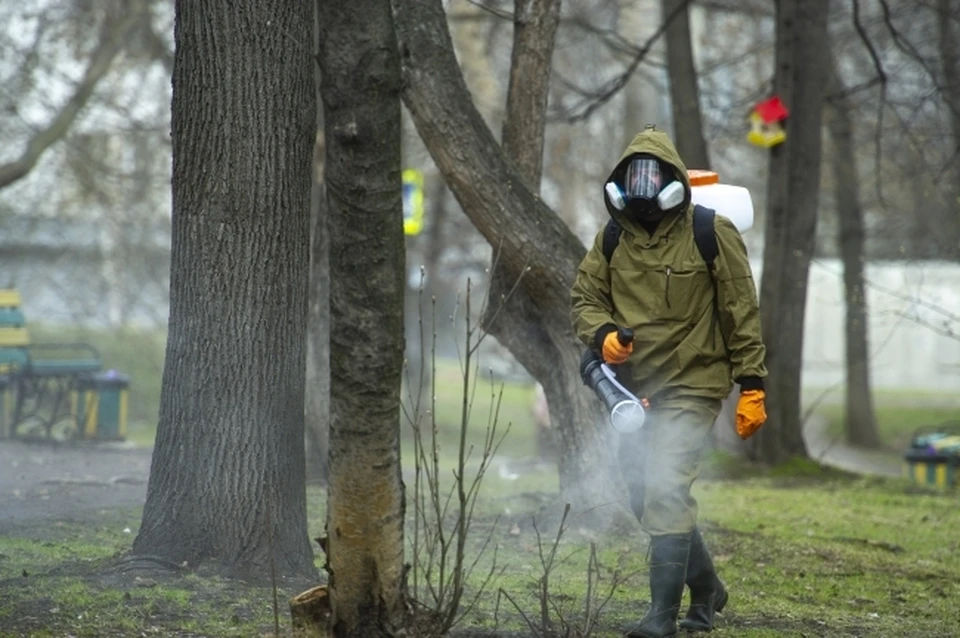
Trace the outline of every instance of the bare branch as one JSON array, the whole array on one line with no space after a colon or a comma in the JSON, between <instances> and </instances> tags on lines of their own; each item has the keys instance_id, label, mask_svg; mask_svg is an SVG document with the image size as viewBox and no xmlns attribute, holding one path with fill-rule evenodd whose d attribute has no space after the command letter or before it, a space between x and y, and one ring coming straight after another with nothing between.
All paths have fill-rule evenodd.
<instances>
[{"instance_id":1,"label":"bare branch","mask_svg":"<svg viewBox=\"0 0 960 638\"><path fill-rule=\"evenodd\" d=\"M628 82L646 56L659 39L664 35L668 27L680 13L686 11L691 0L682 0L664 20L658 28L636 52L627 68L595 92L582 92L588 96L589 102L582 101L567 110L568 115L562 117L566 122L573 123L588 119L594 112L617 94Z\"/></svg>"},{"instance_id":2,"label":"bare branch","mask_svg":"<svg viewBox=\"0 0 960 638\"><path fill-rule=\"evenodd\" d=\"M127 35L143 14L143 8L140 4L139 10L126 14L118 24L107 23L103 25L99 45L91 57L82 79L76 86L73 94L47 126L34 134L27 144L26 148L19 158L0 166L0 190L24 177L35 167L42 154L65 135L92 95L98 83L108 72L114 60L122 48Z\"/></svg>"}]
</instances>

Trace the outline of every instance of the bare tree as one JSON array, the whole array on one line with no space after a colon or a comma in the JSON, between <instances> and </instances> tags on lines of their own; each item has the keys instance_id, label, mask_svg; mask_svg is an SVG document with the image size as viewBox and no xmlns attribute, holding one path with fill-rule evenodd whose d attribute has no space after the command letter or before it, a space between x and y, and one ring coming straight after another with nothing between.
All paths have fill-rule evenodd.
<instances>
[{"instance_id":1,"label":"bare tree","mask_svg":"<svg viewBox=\"0 0 960 638\"><path fill-rule=\"evenodd\" d=\"M0 190L26 176L36 165L43 153L65 136L94 93L99 83L108 73L114 61L128 43L130 37L138 28L142 29L149 18L148 3L144 0L124 3L122 8L118 6L110 7L109 16L100 26L96 47L87 61L85 70L79 81L73 86L71 94L45 126L35 131L27 141L23 150L17 159L0 165ZM28 60L28 66L36 61Z\"/></svg>"},{"instance_id":2,"label":"bare tree","mask_svg":"<svg viewBox=\"0 0 960 638\"><path fill-rule=\"evenodd\" d=\"M309 303L308 308L306 353L305 424L306 473L308 482L326 484L329 471L328 457L329 452L330 390L329 340L330 324L329 293L330 287L329 235L327 227L326 189L323 180L323 172L325 148L322 133L317 139L314 151L314 180L312 194Z\"/></svg>"},{"instance_id":3,"label":"bare tree","mask_svg":"<svg viewBox=\"0 0 960 638\"><path fill-rule=\"evenodd\" d=\"M401 192L401 130L400 65L389 4L381 0L317 0L320 29L320 56L326 152L324 165L330 269L330 380L331 408L326 550L333 636L363 638L397 635L404 622L404 491L400 463L400 394L403 363L403 314L405 289L403 219Z\"/></svg>"},{"instance_id":4,"label":"bare tree","mask_svg":"<svg viewBox=\"0 0 960 638\"><path fill-rule=\"evenodd\" d=\"M821 152L821 127L827 63L827 0L780 0L777 4L777 39L774 90L792 110L787 126L787 141L771 150L761 301L763 328L769 374L767 392L769 422L756 437L759 456L768 462L779 462L792 455L808 455L801 431L801 379L804 315L809 267L814 254L818 211Z\"/></svg>"},{"instance_id":5,"label":"bare tree","mask_svg":"<svg viewBox=\"0 0 960 638\"><path fill-rule=\"evenodd\" d=\"M949 155L948 164L944 172L946 176L945 181L948 221L946 228L949 254L960 259L960 0L937 0L938 42L944 89L944 99L948 105L948 116L952 138L952 151Z\"/></svg>"},{"instance_id":6,"label":"bare tree","mask_svg":"<svg viewBox=\"0 0 960 638\"><path fill-rule=\"evenodd\" d=\"M698 79L691 41L689 21L689 8L681 5L689 5L689 0L662 0L662 16L676 15L667 27L666 34L667 65L668 69L675 144L680 155L689 167L706 169L710 166L708 150L703 130L699 96Z\"/></svg>"},{"instance_id":7,"label":"bare tree","mask_svg":"<svg viewBox=\"0 0 960 638\"><path fill-rule=\"evenodd\" d=\"M303 437L304 347L308 269L310 175L316 123L309 2L247 0L238 2L177 3L172 112L173 170L173 228L169 327L158 428L141 528L132 548L136 557L159 557L165 565L212 563L235 575L263 577L274 567L278 576L313 576L312 554L307 535Z\"/></svg>"},{"instance_id":8,"label":"bare tree","mask_svg":"<svg viewBox=\"0 0 960 638\"><path fill-rule=\"evenodd\" d=\"M511 295L506 313L490 325L490 330L544 386L554 414L562 451L559 468L562 494L580 511L621 499L622 492L596 400L584 389L578 373L581 348L570 325L569 292L585 247L544 203L532 193L524 176L508 161L472 103L453 52L442 3L438 0L410 3L394 0L393 5L405 82L403 96L419 132L456 199L498 255L498 263L506 272L524 275ZM494 298L491 305L501 307L501 299Z\"/></svg>"},{"instance_id":9,"label":"bare tree","mask_svg":"<svg viewBox=\"0 0 960 638\"><path fill-rule=\"evenodd\" d=\"M868 325L868 312L864 281L864 254L865 234L862 205L860 199L860 181L855 147L852 111L834 59L831 63L829 83L830 92L837 97L827 102L827 119L832 145L830 168L833 174L836 208L840 226L839 247L843 263L846 310L845 321L846 375L846 436L851 443L866 447L879 447L880 440L877 432L870 381Z\"/></svg>"}]
</instances>

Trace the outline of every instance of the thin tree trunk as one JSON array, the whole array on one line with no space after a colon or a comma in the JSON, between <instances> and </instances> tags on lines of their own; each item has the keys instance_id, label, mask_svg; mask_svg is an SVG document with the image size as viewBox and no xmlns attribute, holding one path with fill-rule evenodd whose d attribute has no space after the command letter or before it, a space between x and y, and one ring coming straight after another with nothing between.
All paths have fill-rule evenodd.
<instances>
[{"instance_id":1,"label":"thin tree trunk","mask_svg":"<svg viewBox=\"0 0 960 638\"><path fill-rule=\"evenodd\" d=\"M943 233L940 243L945 249L945 257L949 259L960 260L960 29L957 25L956 15L960 12L960 0L937 0L939 34L938 42L944 81L944 98L949 106L949 118L953 144L949 159L950 165L946 173L948 177L942 181L946 194L946 205L944 209L945 223L940 225Z\"/></svg>"},{"instance_id":2,"label":"thin tree trunk","mask_svg":"<svg viewBox=\"0 0 960 638\"><path fill-rule=\"evenodd\" d=\"M624 86L624 103L622 143L615 153L626 147L638 132L642 131L647 124L661 124L662 97L660 87L650 80L652 65L641 65ZM638 46L642 46L657 30L664 17L660 12L660 3L655 0L620 0L619 4L618 31L624 38ZM647 55L662 56L663 42L657 42Z\"/></svg>"},{"instance_id":3,"label":"thin tree trunk","mask_svg":"<svg viewBox=\"0 0 960 638\"><path fill-rule=\"evenodd\" d=\"M329 343L330 321L329 294L330 288L329 265L329 240L327 226L326 190L322 180L323 159L325 150L322 136L318 136L315 152L314 184L312 191L309 304L308 309L306 351L305 427L306 475L308 483L327 484L329 471L330 371L330 352Z\"/></svg>"},{"instance_id":4,"label":"thin tree trunk","mask_svg":"<svg viewBox=\"0 0 960 638\"><path fill-rule=\"evenodd\" d=\"M523 273L517 293L511 299L511 314L532 319L509 324L500 318L489 327L498 338L508 339L511 353L546 387L562 448L559 466L561 492L577 509L608 517L613 510L596 506L623 499L622 488L597 402L583 386L578 373L581 349L570 323L570 291L577 268L586 250L560 219L527 186L527 182L506 157L474 107L454 56L442 4L439 0L410 3L394 0L393 5L404 73L404 100L422 137L447 184L470 219L493 247L498 265L513 273Z\"/></svg>"},{"instance_id":5,"label":"thin tree trunk","mask_svg":"<svg viewBox=\"0 0 960 638\"><path fill-rule=\"evenodd\" d=\"M839 248L844 266L846 373L846 437L850 443L865 447L876 448L881 445L876 425L870 381L868 325L868 316L864 280L864 250L865 234L859 188L859 176L855 153L852 109L846 97L839 97L828 104L828 128L833 144L831 156L837 214L839 221ZM830 93L842 96L844 88L833 60L830 71Z\"/></svg>"},{"instance_id":6,"label":"thin tree trunk","mask_svg":"<svg viewBox=\"0 0 960 638\"><path fill-rule=\"evenodd\" d=\"M403 555L405 502L400 462L400 394L403 365L403 316L405 289L405 265L401 187L401 126L400 69L389 4L380 0L317 0L320 23L320 57L326 146L325 179L327 195L330 271L330 340L331 412L326 554L331 602L331 629L336 638L369 638L398 635L404 620Z\"/></svg>"},{"instance_id":7,"label":"thin tree trunk","mask_svg":"<svg viewBox=\"0 0 960 638\"><path fill-rule=\"evenodd\" d=\"M233 575L267 577L273 561L279 574L316 577L307 533L303 436L304 355L312 151L315 134L315 90L309 51L290 46L290 41L310 42L310 4L266 0L177 2L172 106L173 208L169 325L158 428L141 529L133 545L133 553L179 564L214 563Z\"/></svg>"},{"instance_id":8,"label":"thin tree trunk","mask_svg":"<svg viewBox=\"0 0 960 638\"><path fill-rule=\"evenodd\" d=\"M515 163L533 193L539 193L543 162L544 135L551 74L551 64L560 14L561 0L516 0L514 12L513 41L510 76L505 119L501 142L504 153Z\"/></svg>"},{"instance_id":9,"label":"thin tree trunk","mask_svg":"<svg viewBox=\"0 0 960 638\"><path fill-rule=\"evenodd\" d=\"M687 8L681 9L666 28L666 49L674 130L674 139L677 150L687 166L691 168L708 169L710 164L707 146L703 132L701 111L699 101L698 79L692 47L689 20L689 0L662 0L662 16L671 16L682 5L686 4Z\"/></svg>"},{"instance_id":10,"label":"thin tree trunk","mask_svg":"<svg viewBox=\"0 0 960 638\"><path fill-rule=\"evenodd\" d=\"M544 136L546 121L545 115L549 95L552 57L560 13L561 0L516 0L514 8L512 55L505 116L501 139L504 154L514 162L532 192L539 195L543 169ZM490 287L490 299L494 300L487 309L484 325L510 352L521 351L528 335L513 329L519 325L537 325L539 311L523 289L511 296L511 289L523 273L498 264L495 252ZM547 384L547 396L556 396L564 391L562 375L552 375Z\"/></svg>"},{"instance_id":11,"label":"thin tree trunk","mask_svg":"<svg viewBox=\"0 0 960 638\"><path fill-rule=\"evenodd\" d=\"M809 268L815 247L821 155L821 127L827 60L827 0L780 0L777 5L776 67L774 89L790 109L786 142L771 149L768 189L768 212L766 224L763 274L761 286L761 310L769 376L767 384L767 404L768 422L754 438L760 458L775 463L795 455L808 456L801 429L801 383L804 319Z\"/></svg>"}]
</instances>

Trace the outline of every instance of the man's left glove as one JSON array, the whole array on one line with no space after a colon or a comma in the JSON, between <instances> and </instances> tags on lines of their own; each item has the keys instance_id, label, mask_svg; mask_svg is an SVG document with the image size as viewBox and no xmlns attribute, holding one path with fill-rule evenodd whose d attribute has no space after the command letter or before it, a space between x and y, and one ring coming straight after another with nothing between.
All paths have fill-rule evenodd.
<instances>
[{"instance_id":1,"label":"man's left glove","mask_svg":"<svg viewBox=\"0 0 960 638\"><path fill-rule=\"evenodd\" d=\"M764 402L765 394L764 390L744 390L741 394L737 405L736 416L736 430L741 439L746 440L758 431L767 419Z\"/></svg>"}]
</instances>

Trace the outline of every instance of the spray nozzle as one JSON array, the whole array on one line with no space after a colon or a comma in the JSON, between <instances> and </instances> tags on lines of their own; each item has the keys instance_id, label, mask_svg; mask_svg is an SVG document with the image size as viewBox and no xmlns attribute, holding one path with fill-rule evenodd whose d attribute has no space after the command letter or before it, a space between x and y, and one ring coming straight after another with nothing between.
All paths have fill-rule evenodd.
<instances>
[{"instance_id":1,"label":"spray nozzle","mask_svg":"<svg viewBox=\"0 0 960 638\"><path fill-rule=\"evenodd\" d=\"M637 431L643 426L645 419L645 408L649 405L646 401L635 396L617 380L615 372L592 350L586 350L581 360L581 377L585 385L592 389L607 409L610 417L610 422L614 429L622 433L629 433ZM621 329L627 332L631 341L633 336L632 331L625 329ZM618 330L618 339L622 337Z\"/></svg>"}]
</instances>

